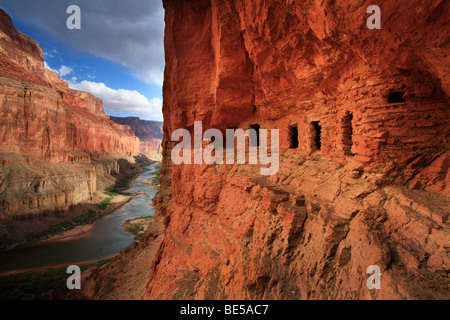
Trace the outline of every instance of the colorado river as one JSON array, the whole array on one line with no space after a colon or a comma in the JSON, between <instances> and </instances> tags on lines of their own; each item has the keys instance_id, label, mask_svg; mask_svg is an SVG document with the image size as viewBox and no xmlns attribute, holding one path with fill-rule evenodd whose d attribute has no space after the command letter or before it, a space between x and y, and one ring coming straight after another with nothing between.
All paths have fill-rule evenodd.
<instances>
[{"instance_id":1,"label":"colorado river","mask_svg":"<svg viewBox=\"0 0 450 320\"><path fill-rule=\"evenodd\" d=\"M137 179L132 182L132 187L125 191L130 193L143 192L147 195L139 195L135 197L128 203L114 212L98 220L91 232L88 236L82 238L60 242L52 243L31 247L14 249L9 251L0 252L0 273L15 270L27 269L101 259L111 256L118 253L133 242L133 237L122 229L122 224L125 219L144 216L149 216L154 214L154 208L149 205L156 192L155 190L151 190L150 186L146 184L141 184L141 181L148 179L154 171L155 164L146 167L151 170L141 173Z\"/></svg>"}]
</instances>

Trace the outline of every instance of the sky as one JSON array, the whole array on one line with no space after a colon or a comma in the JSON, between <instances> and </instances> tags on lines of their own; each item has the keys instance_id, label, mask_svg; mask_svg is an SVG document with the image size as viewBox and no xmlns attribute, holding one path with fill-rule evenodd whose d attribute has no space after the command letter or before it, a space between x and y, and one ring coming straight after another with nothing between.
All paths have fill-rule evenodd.
<instances>
[{"instance_id":1,"label":"sky","mask_svg":"<svg viewBox=\"0 0 450 320\"><path fill-rule=\"evenodd\" d=\"M163 45L164 29L164 11L161 0L0 0L0 8L10 15L16 28L38 42L43 51L45 64L48 69L58 72L59 77L69 82L70 88L90 92L103 100L105 112L115 116L136 116L146 120L162 120L162 90L164 63L164 49ZM66 12L69 5L78 5L81 10L81 29L68 30L66 21L73 15Z\"/></svg>"}]
</instances>

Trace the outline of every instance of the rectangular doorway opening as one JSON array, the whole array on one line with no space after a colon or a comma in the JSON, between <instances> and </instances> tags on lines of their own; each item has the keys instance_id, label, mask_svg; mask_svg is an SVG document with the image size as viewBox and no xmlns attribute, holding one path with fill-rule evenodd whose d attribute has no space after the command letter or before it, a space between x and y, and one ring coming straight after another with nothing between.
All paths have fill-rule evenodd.
<instances>
[{"instance_id":1,"label":"rectangular doorway opening","mask_svg":"<svg viewBox=\"0 0 450 320\"><path fill-rule=\"evenodd\" d=\"M316 148L316 150L321 150L321 127L319 121L314 121L315 122L312 122L313 132L314 136L313 134L314 143Z\"/></svg>"},{"instance_id":2,"label":"rectangular doorway opening","mask_svg":"<svg viewBox=\"0 0 450 320\"><path fill-rule=\"evenodd\" d=\"M250 135L250 146L254 146L259 147L260 145L260 125L258 124L252 124L254 125L250 125L250 129L251 129L255 130L256 134L256 140L255 142L253 138L252 140L252 135Z\"/></svg>"},{"instance_id":3,"label":"rectangular doorway opening","mask_svg":"<svg viewBox=\"0 0 450 320\"><path fill-rule=\"evenodd\" d=\"M289 138L290 148L298 148L299 144L298 137L298 126L296 125L289 127Z\"/></svg>"}]
</instances>

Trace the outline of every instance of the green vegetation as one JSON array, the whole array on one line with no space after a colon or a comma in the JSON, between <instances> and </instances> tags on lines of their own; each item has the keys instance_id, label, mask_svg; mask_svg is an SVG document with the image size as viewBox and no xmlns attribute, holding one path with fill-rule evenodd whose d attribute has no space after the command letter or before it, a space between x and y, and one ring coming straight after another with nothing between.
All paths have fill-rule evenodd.
<instances>
[{"instance_id":1,"label":"green vegetation","mask_svg":"<svg viewBox=\"0 0 450 320\"><path fill-rule=\"evenodd\" d=\"M95 211L90 210L84 214L80 217L76 217L71 220L66 220L58 224L50 226L50 227L42 231L33 233L28 233L26 236L26 241L25 245L51 236L72 229L78 225L88 224L92 223L96 220L109 213L117 209L118 207L113 210L97 215ZM127 187L130 181L135 177L141 172L137 172L130 174L125 177L117 182L114 186L105 188L105 193L111 197L104 200L98 205L101 210L105 210L111 202L112 198L113 197L121 194L130 196L130 194L125 193L118 191ZM3 238L0 237L0 249L3 245ZM130 197L127 202L133 198Z\"/></svg>"},{"instance_id":2,"label":"green vegetation","mask_svg":"<svg viewBox=\"0 0 450 320\"><path fill-rule=\"evenodd\" d=\"M51 226L46 229L39 232L29 233L25 235L26 241L25 243L20 244L20 246L25 246L65 231L70 230L79 225L91 224L96 220L116 210L133 199L133 194L123 192L121 191L129 187L130 181L143 171L139 171L130 174L122 178L115 185L106 188L104 193L111 197L104 200L97 206L104 212L90 210L82 215ZM111 202L112 198L119 195L129 196L129 199L125 202L113 208L106 210L108 206ZM5 235L0 235L0 249L4 249L11 242L6 233ZM152 162L145 164L149 166Z\"/></svg>"},{"instance_id":3,"label":"green vegetation","mask_svg":"<svg viewBox=\"0 0 450 320\"><path fill-rule=\"evenodd\" d=\"M115 192L114 186L110 186L110 187L105 188L105 194L109 195L110 196L117 196L121 194L117 192Z\"/></svg>"},{"instance_id":4,"label":"green vegetation","mask_svg":"<svg viewBox=\"0 0 450 320\"><path fill-rule=\"evenodd\" d=\"M95 212L91 210L88 211L81 216L73 218L72 220L66 220L59 224L53 225L46 229L42 231L34 233L28 233L26 236L26 242L31 243L40 239L48 237L58 233L73 229L75 226L79 225L92 223L95 219Z\"/></svg>"},{"instance_id":5,"label":"green vegetation","mask_svg":"<svg viewBox=\"0 0 450 320\"><path fill-rule=\"evenodd\" d=\"M125 220L124 224L123 226L124 230L133 235L135 240L139 241L143 236L145 232L145 231L149 226L151 223L153 217L151 216L146 216L144 217L140 217L128 220Z\"/></svg>"},{"instance_id":6,"label":"green vegetation","mask_svg":"<svg viewBox=\"0 0 450 320\"><path fill-rule=\"evenodd\" d=\"M110 186L106 188L104 193L109 196L112 197L120 195L125 195L130 196L131 194L123 192L123 190L127 189L129 187L130 183L135 177L141 173L142 172L135 172L128 175L116 182L114 186ZM103 200L100 205L100 207L103 211L110 204L111 198L109 199Z\"/></svg>"},{"instance_id":7,"label":"green vegetation","mask_svg":"<svg viewBox=\"0 0 450 320\"><path fill-rule=\"evenodd\" d=\"M157 189L160 185L160 181L161 169L161 163L156 166L155 167L156 170L154 171L153 176L151 180L152 186Z\"/></svg>"},{"instance_id":8,"label":"green vegetation","mask_svg":"<svg viewBox=\"0 0 450 320\"><path fill-rule=\"evenodd\" d=\"M102 210L105 210L110 203L112 197L120 195L131 196L133 195L122 191L130 187L130 183L134 178L135 180L136 176L147 170L144 166L152 164L152 162L150 162L140 166L143 168L143 171L134 172L124 177L116 182L114 186L110 186L106 188L105 188L104 192L105 194L110 196L111 198L102 201L99 206ZM132 198L130 196L129 202Z\"/></svg>"},{"instance_id":9,"label":"green vegetation","mask_svg":"<svg viewBox=\"0 0 450 320\"><path fill-rule=\"evenodd\" d=\"M122 192L123 190L128 188L131 180L132 180L141 172L136 172L126 176L118 181L114 184L116 185L105 188L105 192L103 192L111 197L112 197L120 195L129 195L131 194ZM111 198L109 199L103 200L100 205L100 207L103 211L110 204Z\"/></svg>"},{"instance_id":10,"label":"green vegetation","mask_svg":"<svg viewBox=\"0 0 450 320\"><path fill-rule=\"evenodd\" d=\"M50 269L45 271L33 272L28 272L16 275L0 276L0 300L31 300L42 299L47 292L55 287L59 282L68 278L69 274L66 273L67 268ZM102 266L110 262L112 259L108 259L87 265L81 266L79 268L83 271L93 266Z\"/></svg>"},{"instance_id":11,"label":"green vegetation","mask_svg":"<svg viewBox=\"0 0 450 320\"><path fill-rule=\"evenodd\" d=\"M113 186L107 187L105 190L106 193L110 195L114 195L125 194L121 192L128 188L131 180L133 180L137 175L141 173L142 172L136 172L128 175L116 182L117 183Z\"/></svg>"},{"instance_id":12,"label":"green vegetation","mask_svg":"<svg viewBox=\"0 0 450 320\"><path fill-rule=\"evenodd\" d=\"M95 212L91 210L87 211L89 212L84 213L81 217L77 217L71 220L75 223L78 224L85 224L93 222L95 219Z\"/></svg>"},{"instance_id":13,"label":"green vegetation","mask_svg":"<svg viewBox=\"0 0 450 320\"><path fill-rule=\"evenodd\" d=\"M111 198L105 200L103 200L100 205L100 207L102 210L106 209L106 207L110 204L111 200Z\"/></svg>"}]
</instances>

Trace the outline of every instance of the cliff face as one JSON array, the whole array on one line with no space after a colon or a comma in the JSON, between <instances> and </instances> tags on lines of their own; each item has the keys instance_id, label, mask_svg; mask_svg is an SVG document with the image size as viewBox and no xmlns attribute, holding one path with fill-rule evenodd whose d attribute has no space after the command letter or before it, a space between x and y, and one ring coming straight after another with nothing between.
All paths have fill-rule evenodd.
<instances>
[{"instance_id":1,"label":"cliff face","mask_svg":"<svg viewBox=\"0 0 450 320\"><path fill-rule=\"evenodd\" d=\"M113 121L120 124L129 126L131 129L139 139L140 145L140 152L144 154L151 159L160 161L162 159L161 148L161 144L163 136L163 123L158 121L152 121L142 120L136 117L127 117L123 118L119 117L110 117Z\"/></svg>"},{"instance_id":2,"label":"cliff face","mask_svg":"<svg viewBox=\"0 0 450 320\"><path fill-rule=\"evenodd\" d=\"M165 224L164 232L149 231L144 242L134 249L137 261L153 266L146 287L133 288L143 299L245 299L401 299L448 298L450 259L449 251L450 173L449 139L450 47L448 40L450 5L445 0L364 2L348 0L319 1L165 0L166 9L163 164L161 174L161 188L154 201L156 209L155 222ZM257 123L262 129L280 129L280 170L276 175L265 177L259 174L259 165L173 165L170 156L175 143L169 140L174 129L185 128L192 132L194 121L203 121L203 129L247 128ZM381 6L381 30L368 30L366 9L371 3ZM378 265L382 273L381 290L369 290L366 285L369 265ZM84 293L95 298L120 297L126 286L118 281L110 292ZM117 262L102 272L102 279L116 276ZM153 251L155 245L158 249L153 257L141 258L143 252Z\"/></svg>"},{"instance_id":3,"label":"cliff face","mask_svg":"<svg viewBox=\"0 0 450 320\"><path fill-rule=\"evenodd\" d=\"M0 135L0 151L29 155L31 160L58 161L70 161L72 152L122 152L135 153L139 152L139 142L129 127L118 125L109 119L108 115L104 113L101 100L88 93L69 89L67 83L59 79L55 73L44 68L42 52L37 43L15 29L6 13L1 10L0 15L1 24L0 35L0 76L0 108L2 125Z\"/></svg>"},{"instance_id":4,"label":"cliff face","mask_svg":"<svg viewBox=\"0 0 450 320\"><path fill-rule=\"evenodd\" d=\"M24 67L28 70L38 75L43 75L45 71L43 60L43 54L37 43L27 36L18 31L13 25L10 17L2 10L0 10L0 51L10 59L19 65Z\"/></svg>"},{"instance_id":5,"label":"cliff face","mask_svg":"<svg viewBox=\"0 0 450 320\"><path fill-rule=\"evenodd\" d=\"M104 113L101 100L88 93L69 89L66 82L58 78L56 73L45 69L42 52L37 43L15 29L9 16L0 9L0 203L0 211L4 216L13 217L32 215L59 209L66 209L72 205L91 200L97 188L96 179L101 175L117 172L119 168L117 160L111 157L103 158L109 154L130 154L139 152L139 140L128 126L122 126L110 120L108 115Z\"/></svg>"}]
</instances>

